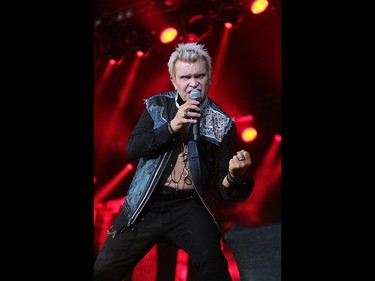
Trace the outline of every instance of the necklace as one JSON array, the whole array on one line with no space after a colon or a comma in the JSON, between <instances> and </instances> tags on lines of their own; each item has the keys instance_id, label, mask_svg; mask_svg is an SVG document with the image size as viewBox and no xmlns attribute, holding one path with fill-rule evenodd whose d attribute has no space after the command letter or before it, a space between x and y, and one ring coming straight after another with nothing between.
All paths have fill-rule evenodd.
<instances>
[{"instance_id":1,"label":"necklace","mask_svg":"<svg viewBox=\"0 0 375 281\"><path fill-rule=\"evenodd\" d=\"M188 148L186 144L182 143L181 146L181 152L178 156L176 163L176 167L181 166L182 166L182 168L177 180L176 173L176 169L173 169L173 171L171 177L172 182L175 184L175 189L178 190L179 188L179 184L183 178L182 187L186 184L191 186L192 182L190 178L189 179L190 169L188 165Z\"/></svg>"}]
</instances>

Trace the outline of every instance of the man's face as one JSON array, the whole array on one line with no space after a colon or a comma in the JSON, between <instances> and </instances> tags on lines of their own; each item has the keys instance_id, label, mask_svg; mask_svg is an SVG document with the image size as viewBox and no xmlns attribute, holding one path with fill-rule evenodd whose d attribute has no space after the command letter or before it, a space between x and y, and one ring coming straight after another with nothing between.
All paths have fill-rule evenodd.
<instances>
[{"instance_id":1,"label":"man's face","mask_svg":"<svg viewBox=\"0 0 375 281\"><path fill-rule=\"evenodd\" d=\"M201 91L201 101L207 96L209 86L211 81L208 75L205 62L203 59L200 59L195 62L188 62L177 60L175 64L175 77L170 77L171 81L177 91L183 100L186 101L190 99L189 93L194 89L197 89Z\"/></svg>"}]
</instances>

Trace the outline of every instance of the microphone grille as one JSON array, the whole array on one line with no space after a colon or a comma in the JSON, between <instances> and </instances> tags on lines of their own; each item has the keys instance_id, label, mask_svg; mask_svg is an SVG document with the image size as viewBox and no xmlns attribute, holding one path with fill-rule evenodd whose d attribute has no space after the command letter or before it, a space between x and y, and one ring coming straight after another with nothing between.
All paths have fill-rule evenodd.
<instances>
[{"instance_id":1,"label":"microphone grille","mask_svg":"<svg viewBox=\"0 0 375 281\"><path fill-rule=\"evenodd\" d=\"M193 89L190 93L190 98L194 100L199 100L201 96L201 91L197 89Z\"/></svg>"}]
</instances>

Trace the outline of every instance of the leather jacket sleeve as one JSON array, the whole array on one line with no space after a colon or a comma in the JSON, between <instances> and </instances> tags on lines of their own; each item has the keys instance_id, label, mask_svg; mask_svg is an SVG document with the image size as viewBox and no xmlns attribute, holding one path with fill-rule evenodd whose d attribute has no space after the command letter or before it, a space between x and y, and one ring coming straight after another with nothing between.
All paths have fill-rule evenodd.
<instances>
[{"instance_id":1,"label":"leather jacket sleeve","mask_svg":"<svg viewBox=\"0 0 375 281\"><path fill-rule=\"evenodd\" d=\"M219 147L218 152L217 158L219 158L218 161L220 163L216 185L220 192L224 200L227 200L241 202L245 201L250 195L253 189L254 185L254 178L250 176L246 175L241 183L237 185L232 186L228 189L222 185L223 180L228 173L229 164L229 160L236 154L237 146L236 141L237 133L237 129L235 123L233 123L232 126L223 140Z\"/></svg>"},{"instance_id":2,"label":"leather jacket sleeve","mask_svg":"<svg viewBox=\"0 0 375 281\"><path fill-rule=\"evenodd\" d=\"M126 155L129 160L133 160L138 159L142 157L153 158L170 149L173 147L173 144L176 139L174 135L171 135L168 129L167 122L159 127L154 129L154 122L146 108L143 112L137 123L128 139L128 142L126 148Z\"/></svg>"}]
</instances>

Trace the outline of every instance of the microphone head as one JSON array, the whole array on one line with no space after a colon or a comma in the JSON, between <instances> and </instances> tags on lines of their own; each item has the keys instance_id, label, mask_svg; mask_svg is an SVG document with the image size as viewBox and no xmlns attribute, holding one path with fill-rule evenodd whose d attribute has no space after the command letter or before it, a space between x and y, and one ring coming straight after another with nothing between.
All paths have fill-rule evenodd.
<instances>
[{"instance_id":1,"label":"microphone head","mask_svg":"<svg viewBox=\"0 0 375 281\"><path fill-rule=\"evenodd\" d=\"M197 89L193 89L190 93L190 95L189 93L191 99L193 100L197 100L199 101L201 97L201 91Z\"/></svg>"}]
</instances>

